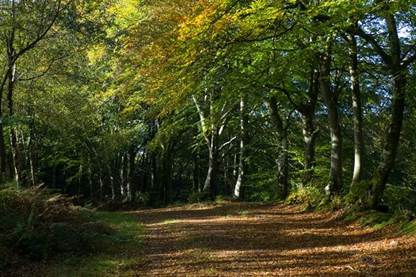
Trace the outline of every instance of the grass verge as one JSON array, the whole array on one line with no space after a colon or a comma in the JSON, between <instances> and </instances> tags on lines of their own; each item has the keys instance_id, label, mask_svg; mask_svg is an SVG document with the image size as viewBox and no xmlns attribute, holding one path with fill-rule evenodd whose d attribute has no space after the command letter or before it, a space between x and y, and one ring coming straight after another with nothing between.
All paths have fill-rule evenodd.
<instances>
[{"instance_id":1,"label":"grass verge","mask_svg":"<svg viewBox=\"0 0 416 277\"><path fill-rule=\"evenodd\" d=\"M137 218L126 213L118 212L97 212L94 217L106 224L110 225L116 232L101 242L105 245L99 253L81 256L69 255L54 258L48 261L42 268L42 276L80 277L99 276L130 276L134 269L134 265L140 263L140 252L142 245L143 226L137 221Z\"/></svg>"}]
</instances>

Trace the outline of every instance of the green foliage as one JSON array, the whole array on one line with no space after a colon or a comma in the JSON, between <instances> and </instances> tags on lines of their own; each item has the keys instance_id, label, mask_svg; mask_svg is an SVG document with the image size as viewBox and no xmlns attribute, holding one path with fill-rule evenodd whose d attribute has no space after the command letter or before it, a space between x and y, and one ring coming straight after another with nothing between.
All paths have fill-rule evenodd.
<instances>
[{"instance_id":1,"label":"green foliage","mask_svg":"<svg viewBox=\"0 0 416 277\"><path fill-rule=\"evenodd\" d=\"M245 200L257 202L273 202L279 200L280 196L277 187L275 177L275 172L271 169L266 171L265 166L264 170L248 176L247 180L245 184L245 190L243 196ZM260 167L261 163L258 164Z\"/></svg>"},{"instance_id":2,"label":"green foliage","mask_svg":"<svg viewBox=\"0 0 416 277\"><path fill-rule=\"evenodd\" d=\"M338 195L337 195L333 197L332 197L329 202L329 208L333 211L341 210L344 206L344 202L342 197Z\"/></svg>"},{"instance_id":3,"label":"green foliage","mask_svg":"<svg viewBox=\"0 0 416 277\"><path fill-rule=\"evenodd\" d=\"M0 249L6 252L0 263L5 266L13 262L14 257L7 253L13 252L32 260L41 260L52 257L56 254L69 253L79 255L106 251L115 245L135 239L137 234L137 229L133 230L131 217L122 215L96 214L91 211L72 205L72 199L58 194L52 194L40 187L20 191L12 188L5 188L0 190L0 222L5 223L0 226ZM113 224L118 227L113 229Z\"/></svg>"},{"instance_id":4,"label":"green foliage","mask_svg":"<svg viewBox=\"0 0 416 277\"><path fill-rule=\"evenodd\" d=\"M143 192L137 192L134 197L133 202L134 203L137 205L142 206L147 206L151 203L149 203L150 199L149 193Z\"/></svg>"},{"instance_id":5,"label":"green foliage","mask_svg":"<svg viewBox=\"0 0 416 277\"><path fill-rule=\"evenodd\" d=\"M322 203L324 192L316 187L309 186L307 187L299 188L291 193L288 197L286 201L290 204L305 204L307 209L311 209L316 208Z\"/></svg>"},{"instance_id":6,"label":"green foliage","mask_svg":"<svg viewBox=\"0 0 416 277\"><path fill-rule=\"evenodd\" d=\"M410 187L406 187L398 186L388 185L384 193L383 199L384 203L388 206L390 210L395 211L406 209L416 211L416 191Z\"/></svg>"},{"instance_id":7,"label":"green foliage","mask_svg":"<svg viewBox=\"0 0 416 277\"><path fill-rule=\"evenodd\" d=\"M362 226L369 227L377 229L381 229L392 225L396 226L399 234L403 234L407 233L410 234L414 233L415 221L415 215L412 211L404 209L398 209L394 210L394 213L387 213L375 211L366 211L362 209L346 209L344 215L344 220L349 221L356 222Z\"/></svg>"},{"instance_id":8,"label":"green foliage","mask_svg":"<svg viewBox=\"0 0 416 277\"><path fill-rule=\"evenodd\" d=\"M385 227L392 224L396 220L391 216L393 215L379 212L370 212L360 217L358 221L361 225L378 229Z\"/></svg>"},{"instance_id":9,"label":"green foliage","mask_svg":"<svg viewBox=\"0 0 416 277\"><path fill-rule=\"evenodd\" d=\"M232 197L221 195L217 195L215 199L215 203L217 204L221 204L228 203L228 202L233 200Z\"/></svg>"},{"instance_id":10,"label":"green foliage","mask_svg":"<svg viewBox=\"0 0 416 277\"><path fill-rule=\"evenodd\" d=\"M360 181L362 182L355 183L351 188L349 192L345 197L345 200L344 200L347 205L351 205L358 209L367 207L368 205L369 197L369 193L372 185L372 181Z\"/></svg>"},{"instance_id":11,"label":"green foliage","mask_svg":"<svg viewBox=\"0 0 416 277\"><path fill-rule=\"evenodd\" d=\"M413 221L403 224L400 233L402 234L415 235L416 233L416 220L413 220Z\"/></svg>"},{"instance_id":12,"label":"green foliage","mask_svg":"<svg viewBox=\"0 0 416 277\"><path fill-rule=\"evenodd\" d=\"M190 203L199 203L207 199L207 194L203 192L195 191L189 194L187 201Z\"/></svg>"},{"instance_id":13,"label":"green foliage","mask_svg":"<svg viewBox=\"0 0 416 277\"><path fill-rule=\"evenodd\" d=\"M43 270L42 275L51 277L58 276L68 277L77 276L119 276L119 269L121 265L127 269L130 265L137 264L142 245L142 241L143 229L142 225L138 222L136 217L127 213L113 212L97 212L90 215L90 220L95 220L111 228L113 231L111 235L101 239L95 240L100 244L100 251L81 256L77 255L68 255L53 257L47 267Z\"/></svg>"}]
</instances>

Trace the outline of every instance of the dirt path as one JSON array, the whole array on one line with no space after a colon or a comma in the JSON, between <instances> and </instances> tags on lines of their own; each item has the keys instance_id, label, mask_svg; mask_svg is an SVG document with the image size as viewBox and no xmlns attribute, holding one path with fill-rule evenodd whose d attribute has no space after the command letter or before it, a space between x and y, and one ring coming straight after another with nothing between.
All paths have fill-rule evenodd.
<instances>
[{"instance_id":1,"label":"dirt path","mask_svg":"<svg viewBox=\"0 0 416 277\"><path fill-rule=\"evenodd\" d=\"M143 251L144 259L133 267L139 276L318 276L416 276L416 237L395 237L393 232L388 230L378 231L366 229L337 220L335 216L328 213L320 213L302 212L299 207L281 205L273 206L234 203L212 206L191 206L175 208L149 210L137 212L140 221L144 223L146 228L145 243Z\"/></svg>"}]
</instances>

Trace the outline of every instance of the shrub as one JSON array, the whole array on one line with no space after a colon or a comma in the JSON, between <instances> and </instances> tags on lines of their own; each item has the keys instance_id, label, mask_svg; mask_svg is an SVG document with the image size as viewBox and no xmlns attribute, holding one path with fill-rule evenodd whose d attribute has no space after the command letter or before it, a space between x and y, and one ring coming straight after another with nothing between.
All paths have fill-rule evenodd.
<instances>
[{"instance_id":1,"label":"shrub","mask_svg":"<svg viewBox=\"0 0 416 277\"><path fill-rule=\"evenodd\" d=\"M6 188L0 189L0 242L0 250L2 258L0 260L0 269L11 265L14 259L10 253L15 253L21 258L25 257L34 260L41 260L49 257L54 254L63 253L69 253L84 254L95 251L102 250L105 245L105 241L111 240L113 229L98 220L94 215L93 211L74 206L71 198L58 194L53 194L41 187L35 187L30 189L20 190L12 188Z\"/></svg>"},{"instance_id":2,"label":"shrub","mask_svg":"<svg viewBox=\"0 0 416 277\"><path fill-rule=\"evenodd\" d=\"M148 193L138 192L137 192L134 198L134 203L135 203L141 206L147 206L149 203L150 197Z\"/></svg>"},{"instance_id":3,"label":"shrub","mask_svg":"<svg viewBox=\"0 0 416 277\"><path fill-rule=\"evenodd\" d=\"M188 202L191 203L197 203L201 202L207 198L207 194L203 192L195 191L191 193L190 193L188 197Z\"/></svg>"},{"instance_id":4,"label":"shrub","mask_svg":"<svg viewBox=\"0 0 416 277\"><path fill-rule=\"evenodd\" d=\"M323 192L317 188L315 187L310 186L308 187L303 187L291 192L286 201L290 204L306 204L308 209L309 208L314 208L319 206L322 200L322 198Z\"/></svg>"},{"instance_id":5,"label":"shrub","mask_svg":"<svg viewBox=\"0 0 416 277\"><path fill-rule=\"evenodd\" d=\"M331 201L327 204L329 204L329 208L333 211L336 211L342 209L344 206L342 197L337 195L337 196L332 197Z\"/></svg>"},{"instance_id":6,"label":"shrub","mask_svg":"<svg viewBox=\"0 0 416 277\"><path fill-rule=\"evenodd\" d=\"M416 191L410 188L406 187L387 185L386 189L383 196L383 201L390 209L394 211L401 210L409 210L416 211Z\"/></svg>"},{"instance_id":7,"label":"shrub","mask_svg":"<svg viewBox=\"0 0 416 277\"><path fill-rule=\"evenodd\" d=\"M362 181L357 183L352 186L348 194L346 195L345 200L346 203L351 204L358 207L364 207L368 206L369 199L370 197L369 193L371 189L372 183L371 179L370 181Z\"/></svg>"}]
</instances>

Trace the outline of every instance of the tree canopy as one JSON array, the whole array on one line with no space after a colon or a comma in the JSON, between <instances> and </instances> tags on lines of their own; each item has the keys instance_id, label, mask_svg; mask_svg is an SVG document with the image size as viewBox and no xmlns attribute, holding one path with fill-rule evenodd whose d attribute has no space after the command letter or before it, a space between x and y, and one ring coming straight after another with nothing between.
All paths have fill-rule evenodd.
<instances>
[{"instance_id":1,"label":"tree canopy","mask_svg":"<svg viewBox=\"0 0 416 277\"><path fill-rule=\"evenodd\" d=\"M79 196L83 201L161 205L179 201L194 201L224 196L253 201L268 201L282 199L301 190L318 190L324 202L341 198L362 208L387 209L415 209L415 156L413 138L415 133L414 98L416 50L415 40L416 7L413 1L317 0L213 0L181 1L177 0L35 1L6 0L0 2L0 78L0 168L2 182L12 181L21 188L41 183L65 193Z\"/></svg>"}]
</instances>

